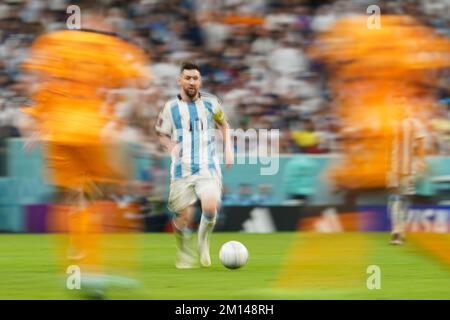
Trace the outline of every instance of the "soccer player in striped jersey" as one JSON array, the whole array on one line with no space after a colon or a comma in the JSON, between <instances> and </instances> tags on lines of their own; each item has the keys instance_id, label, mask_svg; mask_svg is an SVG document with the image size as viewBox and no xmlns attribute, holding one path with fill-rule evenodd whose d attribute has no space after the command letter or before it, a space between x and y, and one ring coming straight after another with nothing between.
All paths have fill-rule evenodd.
<instances>
[{"instance_id":1,"label":"soccer player in striped jersey","mask_svg":"<svg viewBox=\"0 0 450 320\"><path fill-rule=\"evenodd\" d=\"M388 208L391 221L391 244L398 245L403 243L405 234L405 222L409 199L415 192L415 180L418 174L423 174L426 168L424 140L425 140L425 131L420 121L412 115L408 107L403 101L401 106L396 106L406 110L406 115L398 117L394 122L393 135L391 150L391 157L390 170L388 174L388 187L390 190L390 195Z\"/></svg>"},{"instance_id":2,"label":"soccer player in striped jersey","mask_svg":"<svg viewBox=\"0 0 450 320\"><path fill-rule=\"evenodd\" d=\"M176 97L165 104L159 115L156 126L160 141L164 147L171 155L171 179L168 206L170 210L176 213L173 223L177 240L178 251L176 264L176 268L188 268L195 267L196 263L195 255L190 246L190 226L192 222L193 206L198 199L201 203L202 214L198 232L198 247L201 265L208 268L211 264L209 249L209 236L215 225L218 208L220 204L222 189L220 165L216 153L214 143L214 130L216 126L220 130L224 143L224 156L227 169L231 167L234 158L229 131L229 126L218 99L214 96L200 93L202 81L199 68L195 63L186 62L181 65L178 81L181 91Z\"/></svg>"}]
</instances>

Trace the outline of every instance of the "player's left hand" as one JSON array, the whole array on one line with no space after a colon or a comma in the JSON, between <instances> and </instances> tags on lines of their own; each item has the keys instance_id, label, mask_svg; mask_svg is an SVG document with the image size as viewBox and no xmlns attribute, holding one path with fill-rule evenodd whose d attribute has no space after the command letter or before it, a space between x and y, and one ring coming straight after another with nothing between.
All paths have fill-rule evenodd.
<instances>
[{"instance_id":1,"label":"player's left hand","mask_svg":"<svg viewBox=\"0 0 450 320\"><path fill-rule=\"evenodd\" d=\"M234 163L234 155L232 151L231 150L227 150L225 153L225 164L227 169L230 169L231 167Z\"/></svg>"}]
</instances>

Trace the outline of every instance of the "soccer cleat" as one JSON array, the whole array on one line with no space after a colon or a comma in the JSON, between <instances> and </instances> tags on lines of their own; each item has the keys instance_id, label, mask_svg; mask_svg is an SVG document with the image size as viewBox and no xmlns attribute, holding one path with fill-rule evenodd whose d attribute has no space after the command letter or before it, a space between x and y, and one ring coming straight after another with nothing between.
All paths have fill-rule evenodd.
<instances>
[{"instance_id":1,"label":"soccer cleat","mask_svg":"<svg viewBox=\"0 0 450 320\"><path fill-rule=\"evenodd\" d=\"M177 257L175 265L177 269L188 269L197 268L198 266L195 258L192 254L188 253L185 251L180 251L177 253Z\"/></svg>"},{"instance_id":2,"label":"soccer cleat","mask_svg":"<svg viewBox=\"0 0 450 320\"><path fill-rule=\"evenodd\" d=\"M402 236L398 233L394 233L393 235L392 233L392 237L390 243L390 244L395 245L402 245L404 241L403 240Z\"/></svg>"},{"instance_id":3,"label":"soccer cleat","mask_svg":"<svg viewBox=\"0 0 450 320\"><path fill-rule=\"evenodd\" d=\"M197 262L196 254L192 247L192 237L190 232L186 232L187 229L181 230L174 225L175 227L176 244L177 248L177 253L175 265L177 269L189 269L198 267Z\"/></svg>"},{"instance_id":4,"label":"soccer cleat","mask_svg":"<svg viewBox=\"0 0 450 320\"><path fill-rule=\"evenodd\" d=\"M210 267L211 265L211 260L209 250L209 245L208 241L205 241L199 244L200 263L203 267Z\"/></svg>"}]
</instances>

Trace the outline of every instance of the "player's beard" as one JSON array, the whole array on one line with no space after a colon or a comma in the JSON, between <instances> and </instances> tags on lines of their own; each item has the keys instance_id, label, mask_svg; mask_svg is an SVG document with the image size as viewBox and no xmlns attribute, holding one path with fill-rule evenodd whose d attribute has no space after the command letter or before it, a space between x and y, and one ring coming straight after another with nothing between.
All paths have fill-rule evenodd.
<instances>
[{"instance_id":1,"label":"player's beard","mask_svg":"<svg viewBox=\"0 0 450 320\"><path fill-rule=\"evenodd\" d=\"M193 92L192 94L189 88L185 89L184 90L185 94L191 99L192 99L197 95L198 91L197 89L192 89L192 93Z\"/></svg>"}]
</instances>

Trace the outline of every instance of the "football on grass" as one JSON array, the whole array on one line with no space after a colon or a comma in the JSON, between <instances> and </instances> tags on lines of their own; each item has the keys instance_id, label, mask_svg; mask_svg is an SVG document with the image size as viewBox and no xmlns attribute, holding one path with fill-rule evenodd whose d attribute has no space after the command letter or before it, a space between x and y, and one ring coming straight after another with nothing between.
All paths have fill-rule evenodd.
<instances>
[{"instance_id":1,"label":"football on grass","mask_svg":"<svg viewBox=\"0 0 450 320\"><path fill-rule=\"evenodd\" d=\"M248 251L246 247L241 243L237 241L229 241L222 245L219 254L220 260L225 267L231 269L236 269L242 267L247 263L248 259Z\"/></svg>"}]
</instances>

